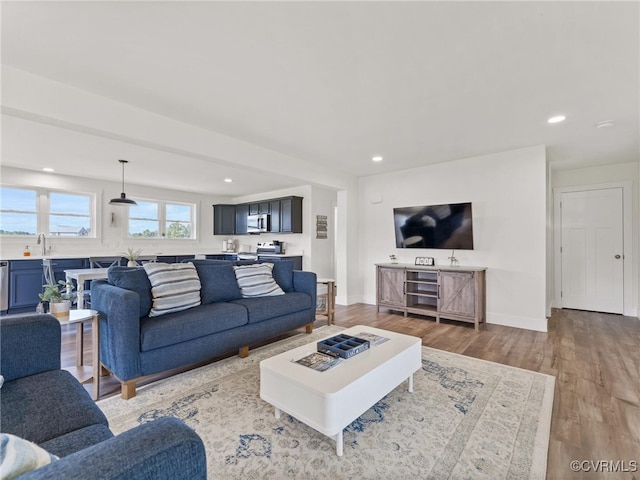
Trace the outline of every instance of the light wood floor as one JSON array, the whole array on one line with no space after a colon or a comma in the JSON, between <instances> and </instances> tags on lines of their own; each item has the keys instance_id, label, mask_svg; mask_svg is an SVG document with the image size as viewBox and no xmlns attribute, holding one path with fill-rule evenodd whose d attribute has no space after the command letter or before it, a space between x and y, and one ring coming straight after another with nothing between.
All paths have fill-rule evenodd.
<instances>
[{"instance_id":1,"label":"light wood floor","mask_svg":"<svg viewBox=\"0 0 640 480\"><path fill-rule=\"evenodd\" d=\"M543 333L494 325L482 325L478 332L471 325L443 320L438 326L433 320L385 312L377 313L374 306L359 304L347 307L337 306L335 324L346 327L363 324L421 337L424 345L431 347L556 376L556 383L547 469L547 479L640 479L639 472L612 473L572 472L569 465L573 460L623 462L628 469L630 461L636 461L640 470L640 322L637 318L570 310L556 310L549 320L548 333ZM63 367L75 365L75 328L63 330ZM101 398L119 394L119 384L109 377L101 379ZM91 338L88 329L85 333L85 360L88 365L91 360ZM315 326L326 325L326 320L319 316ZM154 381L168 375L162 374L147 380Z\"/></svg>"}]
</instances>

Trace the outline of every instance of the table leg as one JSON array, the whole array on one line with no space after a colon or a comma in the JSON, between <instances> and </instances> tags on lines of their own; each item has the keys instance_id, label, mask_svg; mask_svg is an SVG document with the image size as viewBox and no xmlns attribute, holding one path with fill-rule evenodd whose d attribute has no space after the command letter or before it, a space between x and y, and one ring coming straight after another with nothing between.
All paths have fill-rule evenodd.
<instances>
[{"instance_id":1,"label":"table leg","mask_svg":"<svg viewBox=\"0 0 640 480\"><path fill-rule=\"evenodd\" d=\"M80 281L80 279L78 279L77 284L77 309L83 309L84 307L84 281Z\"/></svg>"},{"instance_id":2,"label":"table leg","mask_svg":"<svg viewBox=\"0 0 640 480\"><path fill-rule=\"evenodd\" d=\"M413 391L413 373L408 379L408 390L411 394Z\"/></svg>"},{"instance_id":3,"label":"table leg","mask_svg":"<svg viewBox=\"0 0 640 480\"><path fill-rule=\"evenodd\" d=\"M280 419L281 415L281 410L279 408L275 407L275 417L276 419Z\"/></svg>"},{"instance_id":4,"label":"table leg","mask_svg":"<svg viewBox=\"0 0 640 480\"><path fill-rule=\"evenodd\" d=\"M84 338L83 334L84 330L83 326L84 326L83 322L79 322L76 326L76 364L78 367L83 366Z\"/></svg>"},{"instance_id":5,"label":"table leg","mask_svg":"<svg viewBox=\"0 0 640 480\"><path fill-rule=\"evenodd\" d=\"M335 286L334 282L328 282L327 308L328 312L328 325L334 324L335 300Z\"/></svg>"},{"instance_id":6,"label":"table leg","mask_svg":"<svg viewBox=\"0 0 640 480\"><path fill-rule=\"evenodd\" d=\"M337 433L335 437L336 441L336 452L337 456L343 456L343 430L340 430L338 434Z\"/></svg>"},{"instance_id":7,"label":"table leg","mask_svg":"<svg viewBox=\"0 0 640 480\"><path fill-rule=\"evenodd\" d=\"M93 396L94 400L99 400L100 380L100 355L99 332L99 319L98 315L94 315L92 323L92 350L93 384Z\"/></svg>"}]
</instances>

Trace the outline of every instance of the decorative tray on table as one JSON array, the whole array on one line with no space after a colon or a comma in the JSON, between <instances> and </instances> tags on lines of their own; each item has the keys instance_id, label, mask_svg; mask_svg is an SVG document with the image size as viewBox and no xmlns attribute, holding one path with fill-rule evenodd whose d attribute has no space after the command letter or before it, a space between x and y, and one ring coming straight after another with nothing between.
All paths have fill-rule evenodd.
<instances>
[{"instance_id":1,"label":"decorative tray on table","mask_svg":"<svg viewBox=\"0 0 640 480\"><path fill-rule=\"evenodd\" d=\"M317 351L331 355L347 359L364 351L368 350L370 346L370 342L367 340L352 336L342 334L323 340L317 343Z\"/></svg>"}]
</instances>

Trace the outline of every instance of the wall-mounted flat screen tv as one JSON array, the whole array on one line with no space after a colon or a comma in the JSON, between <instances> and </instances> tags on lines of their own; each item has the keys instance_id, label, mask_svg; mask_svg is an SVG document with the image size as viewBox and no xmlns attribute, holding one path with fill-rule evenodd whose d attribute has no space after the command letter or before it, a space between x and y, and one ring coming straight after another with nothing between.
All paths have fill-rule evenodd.
<instances>
[{"instance_id":1,"label":"wall-mounted flat screen tv","mask_svg":"<svg viewBox=\"0 0 640 480\"><path fill-rule=\"evenodd\" d=\"M420 248L443 249L470 250L474 249L472 221L472 203L461 203L424 206L394 208L395 235L397 248Z\"/></svg>"}]
</instances>

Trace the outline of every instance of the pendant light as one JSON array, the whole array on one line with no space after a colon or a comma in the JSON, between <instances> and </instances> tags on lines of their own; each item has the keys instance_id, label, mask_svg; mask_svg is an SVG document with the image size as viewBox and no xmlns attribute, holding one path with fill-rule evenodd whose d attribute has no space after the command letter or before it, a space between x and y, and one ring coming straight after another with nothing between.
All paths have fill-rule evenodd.
<instances>
[{"instance_id":1,"label":"pendant light","mask_svg":"<svg viewBox=\"0 0 640 480\"><path fill-rule=\"evenodd\" d=\"M127 199L124 190L124 171L125 165L129 161L120 159L119 161L122 165L122 191L119 198L115 198L110 200L109 205L121 205L136 206L137 204L136 202L130 199Z\"/></svg>"}]
</instances>

